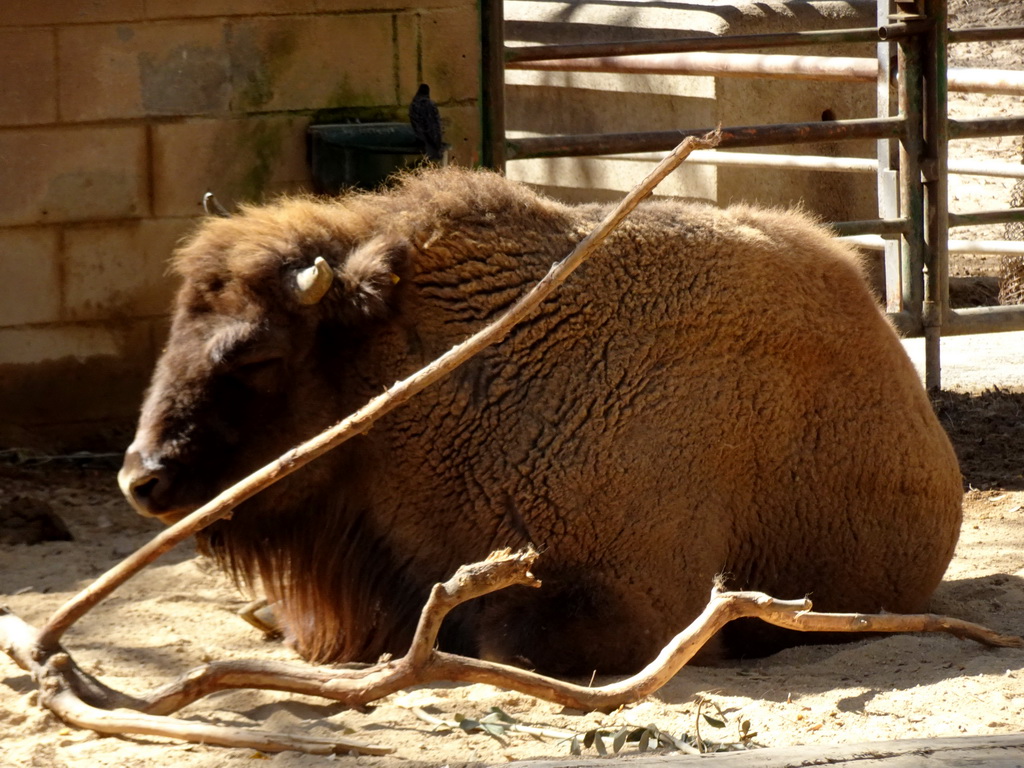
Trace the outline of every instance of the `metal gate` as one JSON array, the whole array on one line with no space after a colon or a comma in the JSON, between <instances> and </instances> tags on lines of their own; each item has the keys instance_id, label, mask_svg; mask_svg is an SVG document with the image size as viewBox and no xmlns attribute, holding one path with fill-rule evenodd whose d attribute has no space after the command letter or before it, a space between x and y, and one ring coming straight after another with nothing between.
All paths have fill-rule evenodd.
<instances>
[{"instance_id":1,"label":"metal gate","mask_svg":"<svg viewBox=\"0 0 1024 768\"><path fill-rule=\"evenodd\" d=\"M886 311L903 335L925 337L927 388L941 387L940 336L1024 329L1024 305L954 309L950 308L948 256L951 250L985 251L986 246L949 240L950 227L1024 220L1024 208L962 213L949 213L947 181L949 172L989 173L983 164L951 168L947 155L950 140L1024 134L1024 116L990 119L950 120L947 107L949 90L1024 94L1024 73L976 70L948 77L947 47L962 42L1024 39L1024 27L948 29L947 0L878 0L877 27L735 36L709 36L662 40L505 48L502 0L482 1L484 88L484 165L500 169L515 159L603 155L643 151L670 151L685 135L700 135L711 129L614 134L557 135L508 140L504 129L504 89L506 68L630 72L708 74L745 66L733 53L695 59L694 52L724 52L755 48L872 42L877 44L877 59L760 56L757 71L786 76L801 68L800 76L877 82L877 114L875 118L723 128L720 149L860 139L878 139L877 161L861 158L779 157L779 166L870 170L877 173L879 217L873 220L834 223L837 233L886 252ZM1024 254L1024 243L989 244L991 252ZM668 63L662 55L655 65L649 54L674 54Z\"/></svg>"}]
</instances>

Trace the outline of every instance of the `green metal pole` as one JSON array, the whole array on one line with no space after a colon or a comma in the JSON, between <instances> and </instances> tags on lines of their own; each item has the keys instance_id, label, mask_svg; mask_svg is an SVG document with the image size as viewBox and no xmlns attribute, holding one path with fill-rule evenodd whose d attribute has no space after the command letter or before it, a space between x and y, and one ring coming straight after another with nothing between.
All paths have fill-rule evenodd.
<instances>
[{"instance_id":1,"label":"green metal pole","mask_svg":"<svg viewBox=\"0 0 1024 768\"><path fill-rule=\"evenodd\" d=\"M506 160L504 82L504 25L503 0L479 0L481 36L481 95L480 104L482 141L480 162L483 166L503 172Z\"/></svg>"},{"instance_id":2,"label":"green metal pole","mask_svg":"<svg viewBox=\"0 0 1024 768\"><path fill-rule=\"evenodd\" d=\"M949 131L948 121L947 58L948 32L947 0L926 0L925 12L932 23L925 48L924 80L927 90L925 97L926 160L924 164L927 218L926 229L926 275L922 319L925 336L925 358L926 388L941 389L941 363L940 352L942 325L948 313L949 297L948 238L949 225L947 172Z\"/></svg>"},{"instance_id":3,"label":"green metal pole","mask_svg":"<svg viewBox=\"0 0 1024 768\"><path fill-rule=\"evenodd\" d=\"M901 240L902 313L908 316L911 324L916 327L921 323L923 298L924 230L924 205L921 181L921 162L923 154L923 131L922 46L919 36L902 40L898 44L899 96L899 112L905 125L900 148L900 217L907 220L908 230Z\"/></svg>"}]
</instances>

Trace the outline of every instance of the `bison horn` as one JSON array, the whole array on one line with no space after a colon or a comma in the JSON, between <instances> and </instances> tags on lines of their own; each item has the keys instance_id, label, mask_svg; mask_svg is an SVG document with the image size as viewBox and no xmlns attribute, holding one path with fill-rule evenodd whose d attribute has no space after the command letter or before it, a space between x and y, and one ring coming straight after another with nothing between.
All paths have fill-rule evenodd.
<instances>
[{"instance_id":1,"label":"bison horn","mask_svg":"<svg viewBox=\"0 0 1024 768\"><path fill-rule=\"evenodd\" d=\"M295 276L295 294L298 301L304 305L312 305L318 303L328 291L334 279L334 273L323 257L318 256L311 267L302 270Z\"/></svg>"},{"instance_id":2,"label":"bison horn","mask_svg":"<svg viewBox=\"0 0 1024 768\"><path fill-rule=\"evenodd\" d=\"M211 216L215 216L229 218L230 214L218 201L212 192L208 191L203 195L202 204L206 215Z\"/></svg>"}]
</instances>

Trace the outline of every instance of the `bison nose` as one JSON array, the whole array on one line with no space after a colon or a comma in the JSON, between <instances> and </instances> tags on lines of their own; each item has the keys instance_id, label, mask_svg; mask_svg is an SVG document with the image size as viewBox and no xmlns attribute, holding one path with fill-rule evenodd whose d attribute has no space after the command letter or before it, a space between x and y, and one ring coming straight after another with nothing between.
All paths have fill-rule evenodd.
<instances>
[{"instance_id":1,"label":"bison nose","mask_svg":"<svg viewBox=\"0 0 1024 768\"><path fill-rule=\"evenodd\" d=\"M136 511L145 516L156 516L166 511L161 501L166 497L171 485L171 471L160 462L147 457L130 447L126 453L123 465L118 474L118 484L123 494Z\"/></svg>"}]
</instances>

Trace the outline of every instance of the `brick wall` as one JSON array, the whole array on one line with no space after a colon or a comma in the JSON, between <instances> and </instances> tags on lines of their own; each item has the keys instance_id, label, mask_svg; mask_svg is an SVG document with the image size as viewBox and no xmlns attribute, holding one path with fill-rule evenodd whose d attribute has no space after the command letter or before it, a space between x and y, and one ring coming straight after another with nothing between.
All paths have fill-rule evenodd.
<instances>
[{"instance_id":1,"label":"brick wall","mask_svg":"<svg viewBox=\"0 0 1024 768\"><path fill-rule=\"evenodd\" d=\"M476 0L27 0L5 0L0 6L0 446L76 441L132 419L165 330L166 312L174 287L164 268L175 243L193 225L203 192L212 188L226 205L309 187L304 134L311 120L406 120L406 107L420 81L428 82L441 109L454 162L470 164L479 156L479 33Z\"/></svg>"}]
</instances>

